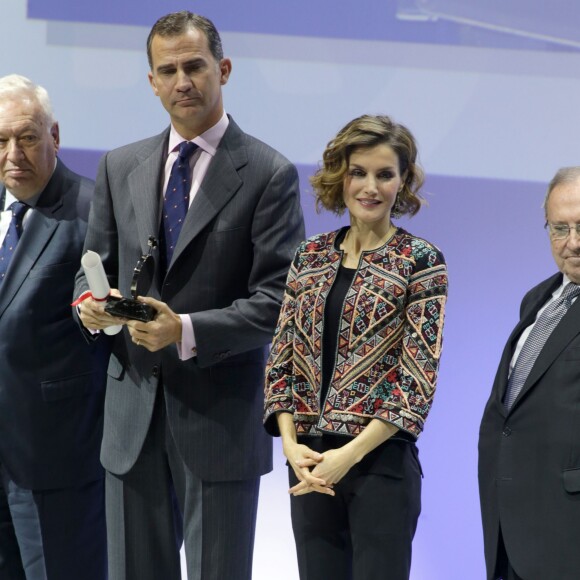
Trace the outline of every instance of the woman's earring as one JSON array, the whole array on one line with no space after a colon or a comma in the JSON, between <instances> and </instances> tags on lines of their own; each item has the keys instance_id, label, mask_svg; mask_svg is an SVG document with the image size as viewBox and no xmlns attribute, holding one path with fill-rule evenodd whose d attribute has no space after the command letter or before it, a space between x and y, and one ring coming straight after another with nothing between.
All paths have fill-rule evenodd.
<instances>
[{"instance_id":1,"label":"woman's earring","mask_svg":"<svg viewBox=\"0 0 580 580\"><path fill-rule=\"evenodd\" d=\"M401 217L402 217L403 213L400 201L400 191L399 191L396 198L395 202L392 208L391 209L391 218L393 219L397 219Z\"/></svg>"}]
</instances>

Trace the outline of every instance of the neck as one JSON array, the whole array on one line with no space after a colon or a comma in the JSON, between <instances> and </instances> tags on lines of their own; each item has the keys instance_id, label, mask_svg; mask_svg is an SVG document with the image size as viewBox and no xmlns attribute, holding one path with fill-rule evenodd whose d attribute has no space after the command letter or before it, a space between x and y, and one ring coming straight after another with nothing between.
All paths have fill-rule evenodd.
<instances>
[{"instance_id":1,"label":"neck","mask_svg":"<svg viewBox=\"0 0 580 580\"><path fill-rule=\"evenodd\" d=\"M351 220L351 226L346 236L345 241L351 252L359 253L363 251L372 250L381 247L393 234L396 228L389 219L388 221L370 225L357 223L355 220Z\"/></svg>"},{"instance_id":2,"label":"neck","mask_svg":"<svg viewBox=\"0 0 580 580\"><path fill-rule=\"evenodd\" d=\"M342 264L347 267L352 268L356 268L359 262L360 258L362 252L376 249L384 245L389 238L393 235L396 229L394 225L389 221L385 224L376 224L371 227L361 227L351 219L351 227L341 245L344 254Z\"/></svg>"}]
</instances>

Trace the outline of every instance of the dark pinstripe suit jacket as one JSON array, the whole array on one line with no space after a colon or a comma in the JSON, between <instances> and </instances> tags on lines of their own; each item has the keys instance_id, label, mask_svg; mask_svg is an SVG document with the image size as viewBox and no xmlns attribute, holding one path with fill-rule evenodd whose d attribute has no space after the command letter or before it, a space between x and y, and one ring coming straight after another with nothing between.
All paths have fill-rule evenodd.
<instances>
[{"instance_id":1,"label":"dark pinstripe suit jacket","mask_svg":"<svg viewBox=\"0 0 580 580\"><path fill-rule=\"evenodd\" d=\"M205 480L234 480L251 478L271 470L271 441L262 428L264 361L279 311L287 271L296 247L304 236L296 168L291 163L267 145L245 134L232 119L187 215L173 258L163 279L159 273L149 294L167 303L177 313L191 315L197 343L198 357L181 362L174 344L155 354L133 345L126 329L116 338L109 367L105 411L105 429L101 459L106 468L117 475L127 472L137 459L147 432L158 386L163 383L169 420L181 456L193 473ZM140 255L147 250L147 238L160 230L163 169L167 154L168 129L160 135L110 152L101 161L85 248L100 253L111 285L129 296L132 271ZM87 288L81 272L77 278L76 296Z\"/></svg>"},{"instance_id":2,"label":"dark pinstripe suit jacket","mask_svg":"<svg viewBox=\"0 0 580 580\"><path fill-rule=\"evenodd\" d=\"M502 401L507 387L509 364L521 332L535 320L537 313L562 281L562 274L558 273L529 291L523 299L520 311L520 321L512 333L503 352L491 395L482 418L479 442L479 480L487 573L487 579L493 580L500 528L510 560L519 575L527 580L573 580L580 576L580 413L580 300L576 300L545 343L522 389L510 410L506 413Z\"/></svg>"},{"instance_id":3,"label":"dark pinstripe suit jacket","mask_svg":"<svg viewBox=\"0 0 580 580\"><path fill-rule=\"evenodd\" d=\"M0 460L14 480L22 487L35 490L70 487L103 477L103 471L99 461L99 450L102 433L103 404L108 346L105 340L90 345L82 339L70 306L75 274L79 266L93 190L93 182L70 171L60 161L31 213L0 290Z\"/></svg>"}]
</instances>

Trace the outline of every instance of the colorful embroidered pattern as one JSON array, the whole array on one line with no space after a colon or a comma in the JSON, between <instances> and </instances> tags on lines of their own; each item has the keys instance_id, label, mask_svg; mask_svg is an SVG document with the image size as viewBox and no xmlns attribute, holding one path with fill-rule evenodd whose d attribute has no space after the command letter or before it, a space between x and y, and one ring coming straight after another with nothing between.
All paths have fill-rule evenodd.
<instances>
[{"instance_id":1,"label":"colorful embroidered pattern","mask_svg":"<svg viewBox=\"0 0 580 580\"><path fill-rule=\"evenodd\" d=\"M288 276L286 291L266 371L265 402L265 420L278 411L293 411L298 434L318 435L322 431L354 436L360 433L372 418L380 418L418 437L432 404L441 352L444 309L447 291L447 273L443 255L432 245L400 229L385 246L362 255L361 263L345 299L340 325L334 373L323 409L320 400L322 338L325 302L338 270L342 255L333 248L337 232L321 234L303 242L297 252Z\"/></svg>"}]
</instances>

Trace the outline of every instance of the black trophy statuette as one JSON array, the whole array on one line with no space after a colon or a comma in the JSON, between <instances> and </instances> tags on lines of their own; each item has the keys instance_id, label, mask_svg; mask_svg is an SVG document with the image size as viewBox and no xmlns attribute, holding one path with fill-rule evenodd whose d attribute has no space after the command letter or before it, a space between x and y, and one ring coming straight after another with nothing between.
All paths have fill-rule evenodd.
<instances>
[{"instance_id":1,"label":"black trophy statuette","mask_svg":"<svg viewBox=\"0 0 580 580\"><path fill-rule=\"evenodd\" d=\"M131 285L131 298L108 296L105 311L114 316L148 322L152 320L156 314L156 310L152 307L138 301L136 296L145 296L152 284L154 273L154 258L152 254L153 250L157 248L157 241L154 236L150 236L148 242L149 250L147 254L141 256L134 270Z\"/></svg>"}]
</instances>

